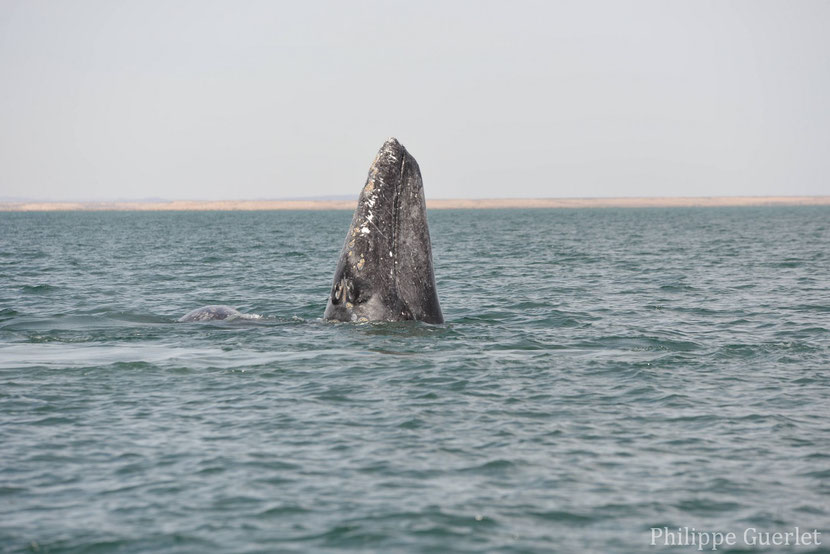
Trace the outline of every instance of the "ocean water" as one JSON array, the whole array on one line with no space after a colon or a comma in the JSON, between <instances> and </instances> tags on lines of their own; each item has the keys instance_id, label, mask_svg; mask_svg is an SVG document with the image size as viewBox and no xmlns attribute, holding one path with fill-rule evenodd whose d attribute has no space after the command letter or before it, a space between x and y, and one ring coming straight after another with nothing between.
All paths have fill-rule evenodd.
<instances>
[{"instance_id":1,"label":"ocean water","mask_svg":"<svg viewBox=\"0 0 830 554\"><path fill-rule=\"evenodd\" d=\"M830 551L830 208L776 208L435 211L429 213L437 284L447 324L333 324L321 320L337 257L352 215L348 212L0 213L0 552L319 552L686 552L698 547L651 545L654 527L737 534L737 544L718 551ZM175 320L193 308L218 302L264 317L258 320L183 325ZM745 530L790 532L794 527L819 533L820 546L768 546L743 542Z\"/></svg>"}]
</instances>

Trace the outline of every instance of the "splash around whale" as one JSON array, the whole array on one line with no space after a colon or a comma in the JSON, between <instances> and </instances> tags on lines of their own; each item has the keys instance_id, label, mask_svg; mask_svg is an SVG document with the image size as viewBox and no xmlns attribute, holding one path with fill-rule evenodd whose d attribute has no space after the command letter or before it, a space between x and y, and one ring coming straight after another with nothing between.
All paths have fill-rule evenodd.
<instances>
[{"instance_id":1,"label":"splash around whale","mask_svg":"<svg viewBox=\"0 0 830 554\"><path fill-rule=\"evenodd\" d=\"M401 321L414 320L429 323L443 323L444 319L437 294L421 173L417 162L396 138L390 138L381 147L370 167L367 180L363 188L334 273L334 277L323 318L332 321L357 322ZM196 309L181 317L179 322L193 322L258 318L238 311L228 306L215 305Z\"/></svg>"}]
</instances>

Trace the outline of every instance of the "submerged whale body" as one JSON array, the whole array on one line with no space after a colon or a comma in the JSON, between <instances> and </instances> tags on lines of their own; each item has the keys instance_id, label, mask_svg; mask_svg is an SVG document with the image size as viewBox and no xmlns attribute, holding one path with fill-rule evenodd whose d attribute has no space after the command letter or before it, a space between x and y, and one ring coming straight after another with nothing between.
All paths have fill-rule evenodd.
<instances>
[{"instance_id":1,"label":"submerged whale body","mask_svg":"<svg viewBox=\"0 0 830 554\"><path fill-rule=\"evenodd\" d=\"M324 316L328 320L362 322L415 320L431 323L443 323L443 316L437 295L421 173L417 162L395 138L389 138L380 149L371 166L338 262Z\"/></svg>"},{"instance_id":2,"label":"submerged whale body","mask_svg":"<svg viewBox=\"0 0 830 554\"><path fill-rule=\"evenodd\" d=\"M217 320L231 320L245 317L245 315L230 306L220 305L210 305L193 310L182 317L177 321L182 322L193 322Z\"/></svg>"}]
</instances>

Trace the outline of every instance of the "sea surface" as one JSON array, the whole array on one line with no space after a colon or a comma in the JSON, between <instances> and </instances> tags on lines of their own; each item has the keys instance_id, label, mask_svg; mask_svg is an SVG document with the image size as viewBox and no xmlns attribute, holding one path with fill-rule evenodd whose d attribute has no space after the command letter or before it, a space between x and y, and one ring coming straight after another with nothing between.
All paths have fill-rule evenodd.
<instances>
[{"instance_id":1,"label":"sea surface","mask_svg":"<svg viewBox=\"0 0 830 554\"><path fill-rule=\"evenodd\" d=\"M719 208L430 211L436 281L446 323L331 324L321 319L339 252L351 219L351 212L0 213L0 552L118 553L275 552L693 552L698 546L651 546L654 527L737 534L737 544L718 551L827 552L830 545L830 207L759 208ZM820 546L766 546L743 543L744 530L789 532L819 531ZM183 324L177 318L205 304L228 304L263 319Z\"/></svg>"}]
</instances>

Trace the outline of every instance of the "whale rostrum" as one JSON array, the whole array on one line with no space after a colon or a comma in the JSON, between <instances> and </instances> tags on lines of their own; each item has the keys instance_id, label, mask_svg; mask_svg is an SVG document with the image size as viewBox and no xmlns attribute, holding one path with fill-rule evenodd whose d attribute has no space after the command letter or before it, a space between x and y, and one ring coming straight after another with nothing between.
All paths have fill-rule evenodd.
<instances>
[{"instance_id":1,"label":"whale rostrum","mask_svg":"<svg viewBox=\"0 0 830 554\"><path fill-rule=\"evenodd\" d=\"M361 193L336 269L324 317L328 320L361 322L415 320L431 323L443 323L443 317L437 294L421 173L416 160L394 137L384 143L371 165L366 183Z\"/></svg>"}]
</instances>

